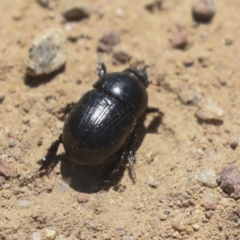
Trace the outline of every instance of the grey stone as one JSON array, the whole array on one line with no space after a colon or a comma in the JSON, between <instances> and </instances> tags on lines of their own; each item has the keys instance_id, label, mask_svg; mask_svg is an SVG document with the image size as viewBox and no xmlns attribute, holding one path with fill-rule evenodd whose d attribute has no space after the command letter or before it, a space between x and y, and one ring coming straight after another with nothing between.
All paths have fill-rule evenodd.
<instances>
[{"instance_id":1,"label":"grey stone","mask_svg":"<svg viewBox=\"0 0 240 240\"><path fill-rule=\"evenodd\" d=\"M217 180L215 172L211 169L205 169L201 171L197 178L198 182L210 188L214 188L217 187L218 183L217 185Z\"/></svg>"},{"instance_id":2,"label":"grey stone","mask_svg":"<svg viewBox=\"0 0 240 240\"><path fill-rule=\"evenodd\" d=\"M65 43L65 38L61 29L56 28L52 28L44 31L36 36L33 41L29 50L28 60L27 65L27 75L34 76L49 74L54 72L58 70L65 65L67 56L66 52Z\"/></svg>"}]
</instances>

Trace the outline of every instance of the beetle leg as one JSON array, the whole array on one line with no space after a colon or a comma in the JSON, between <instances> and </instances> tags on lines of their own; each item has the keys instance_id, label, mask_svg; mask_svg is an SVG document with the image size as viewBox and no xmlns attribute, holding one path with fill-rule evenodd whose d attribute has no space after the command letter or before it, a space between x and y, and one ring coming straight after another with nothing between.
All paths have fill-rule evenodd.
<instances>
[{"instance_id":1,"label":"beetle leg","mask_svg":"<svg viewBox=\"0 0 240 240\"><path fill-rule=\"evenodd\" d=\"M61 134L56 141L53 142L48 150L48 151L45 157L40 160L41 168L40 166L39 171L45 170L46 174L50 175L49 174L54 168L57 165L58 161L56 156L59 146L62 142L62 134Z\"/></svg>"},{"instance_id":2,"label":"beetle leg","mask_svg":"<svg viewBox=\"0 0 240 240\"><path fill-rule=\"evenodd\" d=\"M153 113L157 113L161 116L164 116L164 113L161 109L153 107L147 107L145 110L145 114Z\"/></svg>"},{"instance_id":3,"label":"beetle leg","mask_svg":"<svg viewBox=\"0 0 240 240\"><path fill-rule=\"evenodd\" d=\"M58 161L56 157L57 151L60 144L61 142L62 144L62 135L60 135L58 139L52 143L52 144L48 150L48 151L45 157L38 162L41 164L40 168L36 171L32 173L28 174L21 178L20 178L19 182L20 186L23 186L27 184L32 182L33 180L46 174L49 175L50 173L54 168L57 165Z\"/></svg>"},{"instance_id":4,"label":"beetle leg","mask_svg":"<svg viewBox=\"0 0 240 240\"><path fill-rule=\"evenodd\" d=\"M58 112L58 113L62 114L62 117L61 115L60 120L64 120L67 114L70 113L71 109L72 110L76 103L72 102L73 103L67 103L67 104L64 108L60 108Z\"/></svg>"},{"instance_id":5,"label":"beetle leg","mask_svg":"<svg viewBox=\"0 0 240 240\"><path fill-rule=\"evenodd\" d=\"M104 189L108 189L109 187L109 183L114 176L115 175L119 172L119 170L123 164L127 161L129 165L128 170L129 168L129 174L134 184L136 181L136 176L134 168L134 165L136 161L135 157L136 145L136 134L134 130L130 135L126 141L126 143L123 147L122 155L121 156L118 161L116 161L114 165L109 169L105 175L103 183L103 187Z\"/></svg>"},{"instance_id":6,"label":"beetle leg","mask_svg":"<svg viewBox=\"0 0 240 240\"><path fill-rule=\"evenodd\" d=\"M128 170L129 170L129 174L134 184L136 181L136 176L134 167L136 160L135 156L137 140L137 135L135 131L133 131L130 136L130 138L128 142L126 144L124 152L129 165Z\"/></svg>"},{"instance_id":7,"label":"beetle leg","mask_svg":"<svg viewBox=\"0 0 240 240\"><path fill-rule=\"evenodd\" d=\"M122 156L116 161L115 162L107 171L104 175L103 177L102 188L106 190L110 188L109 182L110 183L112 178L119 170L123 161L123 153Z\"/></svg>"},{"instance_id":8,"label":"beetle leg","mask_svg":"<svg viewBox=\"0 0 240 240\"><path fill-rule=\"evenodd\" d=\"M98 74L99 78L100 78L106 74L107 73L106 66L102 60L101 57L100 52L98 55L98 66L97 71L98 69Z\"/></svg>"}]
</instances>

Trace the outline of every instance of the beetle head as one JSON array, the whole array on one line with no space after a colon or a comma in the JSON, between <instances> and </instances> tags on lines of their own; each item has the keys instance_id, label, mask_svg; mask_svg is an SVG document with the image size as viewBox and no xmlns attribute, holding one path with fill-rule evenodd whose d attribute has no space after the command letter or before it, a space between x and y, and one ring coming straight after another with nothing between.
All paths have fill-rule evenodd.
<instances>
[{"instance_id":1,"label":"beetle head","mask_svg":"<svg viewBox=\"0 0 240 240\"><path fill-rule=\"evenodd\" d=\"M147 71L146 72L147 67L140 69L135 68L137 67L130 67L126 69L125 68L124 72L128 72L131 73L141 80L141 81L146 88L149 86L150 80L148 76Z\"/></svg>"}]
</instances>

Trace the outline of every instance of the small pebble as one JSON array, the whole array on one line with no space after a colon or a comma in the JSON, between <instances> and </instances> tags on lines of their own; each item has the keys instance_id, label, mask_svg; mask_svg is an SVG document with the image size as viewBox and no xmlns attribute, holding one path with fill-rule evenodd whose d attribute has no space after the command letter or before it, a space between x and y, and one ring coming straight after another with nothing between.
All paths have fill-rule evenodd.
<instances>
[{"instance_id":1,"label":"small pebble","mask_svg":"<svg viewBox=\"0 0 240 240\"><path fill-rule=\"evenodd\" d=\"M43 139L39 139L37 142L37 146L42 146L43 141L41 140Z\"/></svg>"},{"instance_id":2,"label":"small pebble","mask_svg":"<svg viewBox=\"0 0 240 240\"><path fill-rule=\"evenodd\" d=\"M216 153L216 151L214 147L208 147L210 148L206 148L204 152L204 158L208 159L212 159L214 157Z\"/></svg>"},{"instance_id":3,"label":"small pebble","mask_svg":"<svg viewBox=\"0 0 240 240\"><path fill-rule=\"evenodd\" d=\"M2 93L0 93L0 102L1 104L4 100L5 99L5 95Z\"/></svg>"},{"instance_id":4,"label":"small pebble","mask_svg":"<svg viewBox=\"0 0 240 240\"><path fill-rule=\"evenodd\" d=\"M176 231L172 233L172 237L174 238L178 238L180 236L179 232Z\"/></svg>"},{"instance_id":5,"label":"small pebble","mask_svg":"<svg viewBox=\"0 0 240 240\"><path fill-rule=\"evenodd\" d=\"M28 200L21 200L21 199L17 201L18 206L22 208L26 208L30 207L31 202Z\"/></svg>"},{"instance_id":6,"label":"small pebble","mask_svg":"<svg viewBox=\"0 0 240 240\"><path fill-rule=\"evenodd\" d=\"M149 177L148 181L148 185L153 188L157 188L159 186L159 182L155 179L151 177Z\"/></svg>"},{"instance_id":7,"label":"small pebble","mask_svg":"<svg viewBox=\"0 0 240 240\"><path fill-rule=\"evenodd\" d=\"M121 41L120 33L116 31L112 30L105 32L101 38L99 39L98 44L98 48L97 46L98 51L102 52L106 52L108 53L112 51L114 46L120 43Z\"/></svg>"},{"instance_id":8,"label":"small pebble","mask_svg":"<svg viewBox=\"0 0 240 240\"><path fill-rule=\"evenodd\" d=\"M203 121L211 123L222 123L223 121L223 115L224 111L218 106L212 102L210 101L205 101L205 103L201 106L200 110L199 108L195 114L195 116L199 121Z\"/></svg>"},{"instance_id":9,"label":"small pebble","mask_svg":"<svg viewBox=\"0 0 240 240\"><path fill-rule=\"evenodd\" d=\"M42 6L47 8L48 7L51 0L36 0L38 4L40 4Z\"/></svg>"},{"instance_id":10,"label":"small pebble","mask_svg":"<svg viewBox=\"0 0 240 240\"><path fill-rule=\"evenodd\" d=\"M184 222L182 222L178 220L174 219L171 224L171 225L173 229L174 230L179 232L185 230L186 229L183 223Z\"/></svg>"},{"instance_id":11,"label":"small pebble","mask_svg":"<svg viewBox=\"0 0 240 240\"><path fill-rule=\"evenodd\" d=\"M16 141L13 139L11 139L8 144L8 147L12 148L16 146Z\"/></svg>"},{"instance_id":12,"label":"small pebble","mask_svg":"<svg viewBox=\"0 0 240 240\"><path fill-rule=\"evenodd\" d=\"M173 48L182 49L183 49L187 46L188 42L188 36L186 32L182 31L183 32L176 33L171 39L171 41L170 39Z\"/></svg>"},{"instance_id":13,"label":"small pebble","mask_svg":"<svg viewBox=\"0 0 240 240\"><path fill-rule=\"evenodd\" d=\"M203 96L199 93L192 90L184 89L183 90L178 92L178 96L180 100L183 104L190 105L197 105L197 104L202 97Z\"/></svg>"},{"instance_id":14,"label":"small pebble","mask_svg":"<svg viewBox=\"0 0 240 240\"><path fill-rule=\"evenodd\" d=\"M224 44L227 46L229 46L233 44L234 40L233 36L226 36L224 40Z\"/></svg>"},{"instance_id":15,"label":"small pebble","mask_svg":"<svg viewBox=\"0 0 240 240\"><path fill-rule=\"evenodd\" d=\"M192 225L193 229L196 231L198 231L200 229L200 225L196 223Z\"/></svg>"},{"instance_id":16,"label":"small pebble","mask_svg":"<svg viewBox=\"0 0 240 240\"><path fill-rule=\"evenodd\" d=\"M197 178L198 182L210 188L214 188L217 187L218 183L217 185L217 180L215 172L211 169L205 169L203 170L199 173L199 174Z\"/></svg>"},{"instance_id":17,"label":"small pebble","mask_svg":"<svg viewBox=\"0 0 240 240\"><path fill-rule=\"evenodd\" d=\"M66 240L66 237L64 235L60 234L59 233L57 240Z\"/></svg>"},{"instance_id":18,"label":"small pebble","mask_svg":"<svg viewBox=\"0 0 240 240\"><path fill-rule=\"evenodd\" d=\"M206 51L200 51L197 55L197 59L199 63L200 63L203 68L207 68L210 64L210 53Z\"/></svg>"},{"instance_id":19,"label":"small pebble","mask_svg":"<svg viewBox=\"0 0 240 240\"><path fill-rule=\"evenodd\" d=\"M210 192L206 192L205 194L204 192L204 195L202 199L202 204L200 204L204 207L206 211L211 210L215 210L217 206L217 198L214 194Z\"/></svg>"},{"instance_id":20,"label":"small pebble","mask_svg":"<svg viewBox=\"0 0 240 240\"><path fill-rule=\"evenodd\" d=\"M25 124L29 124L30 120L30 115L26 115L22 117L22 122Z\"/></svg>"},{"instance_id":21,"label":"small pebble","mask_svg":"<svg viewBox=\"0 0 240 240\"><path fill-rule=\"evenodd\" d=\"M32 235L32 240L41 240L42 238L41 233L37 232L34 232Z\"/></svg>"},{"instance_id":22,"label":"small pebble","mask_svg":"<svg viewBox=\"0 0 240 240\"><path fill-rule=\"evenodd\" d=\"M116 16L120 18L122 18L124 14L124 12L122 8L117 8L115 11Z\"/></svg>"},{"instance_id":23,"label":"small pebble","mask_svg":"<svg viewBox=\"0 0 240 240\"><path fill-rule=\"evenodd\" d=\"M86 203L90 201L90 195L88 194L83 193L79 193L78 198L77 199L79 203Z\"/></svg>"},{"instance_id":24,"label":"small pebble","mask_svg":"<svg viewBox=\"0 0 240 240\"><path fill-rule=\"evenodd\" d=\"M194 59L188 56L183 60L183 64L185 67L189 67L193 65L194 65Z\"/></svg>"},{"instance_id":25,"label":"small pebble","mask_svg":"<svg viewBox=\"0 0 240 240\"><path fill-rule=\"evenodd\" d=\"M113 58L113 63L115 64L119 64L117 63L123 64L127 63L130 58L130 54L129 56L127 49L122 45L118 45L113 48L113 52L112 56Z\"/></svg>"},{"instance_id":26,"label":"small pebble","mask_svg":"<svg viewBox=\"0 0 240 240\"><path fill-rule=\"evenodd\" d=\"M17 8L13 8L12 18L16 21L20 21L22 19L23 15L23 11L22 10Z\"/></svg>"},{"instance_id":27,"label":"small pebble","mask_svg":"<svg viewBox=\"0 0 240 240\"><path fill-rule=\"evenodd\" d=\"M186 229L186 230L188 234L192 234L194 231L193 227L192 226L188 226Z\"/></svg>"},{"instance_id":28,"label":"small pebble","mask_svg":"<svg viewBox=\"0 0 240 240\"><path fill-rule=\"evenodd\" d=\"M181 204L181 207L186 207L186 208L190 206L188 205L190 205L188 200L183 200Z\"/></svg>"},{"instance_id":29,"label":"small pebble","mask_svg":"<svg viewBox=\"0 0 240 240\"><path fill-rule=\"evenodd\" d=\"M227 207L232 207L235 203L235 201L231 198L221 198L221 201L220 199L219 204L223 206L224 208Z\"/></svg>"},{"instance_id":30,"label":"small pebble","mask_svg":"<svg viewBox=\"0 0 240 240\"><path fill-rule=\"evenodd\" d=\"M168 217L166 214L161 214L160 213L159 218L161 221L166 221Z\"/></svg>"},{"instance_id":31,"label":"small pebble","mask_svg":"<svg viewBox=\"0 0 240 240\"><path fill-rule=\"evenodd\" d=\"M133 240L133 237L131 236L124 235L126 236L123 236L122 240Z\"/></svg>"},{"instance_id":32,"label":"small pebble","mask_svg":"<svg viewBox=\"0 0 240 240\"><path fill-rule=\"evenodd\" d=\"M196 22L205 23L207 23L211 21L216 12L216 9L215 4L213 0L196 0L193 4L192 9L192 13L193 17Z\"/></svg>"},{"instance_id":33,"label":"small pebble","mask_svg":"<svg viewBox=\"0 0 240 240\"><path fill-rule=\"evenodd\" d=\"M11 173L11 169L8 167L9 166L5 164L0 162L0 175L4 176L5 177L9 177Z\"/></svg>"},{"instance_id":34,"label":"small pebble","mask_svg":"<svg viewBox=\"0 0 240 240\"><path fill-rule=\"evenodd\" d=\"M234 150L237 148L239 140L239 137L235 136L234 136L230 138L227 143L228 143L229 146Z\"/></svg>"},{"instance_id":35,"label":"small pebble","mask_svg":"<svg viewBox=\"0 0 240 240\"><path fill-rule=\"evenodd\" d=\"M66 53L65 38L61 29L56 28L52 28L44 31L37 35L34 39L29 49L28 58L27 69L27 75L32 76L36 76L53 73L58 70L65 65L67 56Z\"/></svg>"},{"instance_id":36,"label":"small pebble","mask_svg":"<svg viewBox=\"0 0 240 240\"><path fill-rule=\"evenodd\" d=\"M232 164L223 168L222 172L220 174L220 186L224 192L226 192L231 198L236 199L234 200L240 199L240 166Z\"/></svg>"},{"instance_id":37,"label":"small pebble","mask_svg":"<svg viewBox=\"0 0 240 240\"><path fill-rule=\"evenodd\" d=\"M47 229L49 228L45 229L45 239L47 240L51 240L55 239L57 235L57 231L52 229Z\"/></svg>"},{"instance_id":38,"label":"small pebble","mask_svg":"<svg viewBox=\"0 0 240 240\"><path fill-rule=\"evenodd\" d=\"M0 156L0 160L6 160L8 157L8 155L6 154L1 154Z\"/></svg>"},{"instance_id":39,"label":"small pebble","mask_svg":"<svg viewBox=\"0 0 240 240\"><path fill-rule=\"evenodd\" d=\"M66 0L62 12L63 16L69 21L79 21L90 16L90 6L87 4L81 1L78 1Z\"/></svg>"},{"instance_id":40,"label":"small pebble","mask_svg":"<svg viewBox=\"0 0 240 240\"><path fill-rule=\"evenodd\" d=\"M205 213L205 217L208 219L210 219L214 213L214 211L208 211Z\"/></svg>"}]
</instances>

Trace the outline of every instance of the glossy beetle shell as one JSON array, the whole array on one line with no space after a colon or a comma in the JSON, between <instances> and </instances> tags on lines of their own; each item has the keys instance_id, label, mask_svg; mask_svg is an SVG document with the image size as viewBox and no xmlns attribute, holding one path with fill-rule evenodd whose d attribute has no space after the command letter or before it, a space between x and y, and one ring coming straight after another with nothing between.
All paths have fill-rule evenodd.
<instances>
[{"instance_id":1,"label":"glossy beetle shell","mask_svg":"<svg viewBox=\"0 0 240 240\"><path fill-rule=\"evenodd\" d=\"M131 73L125 72L107 74L102 77L93 85L94 89L89 91L85 94L81 98L71 111L65 123L62 138L64 148L69 159L81 165L96 165L101 163L120 149L123 145L126 139L133 130L136 123L137 119L143 112L147 106L148 98L146 88L139 78Z\"/></svg>"}]
</instances>

